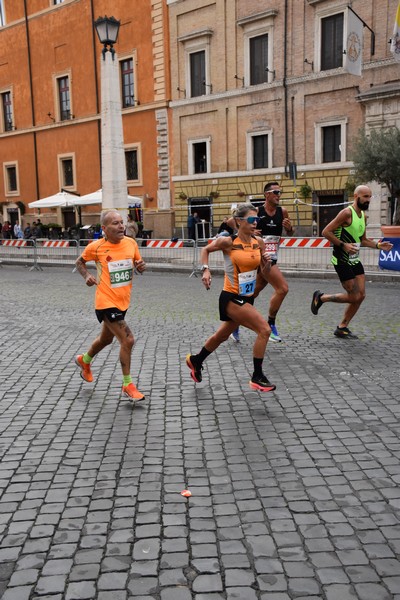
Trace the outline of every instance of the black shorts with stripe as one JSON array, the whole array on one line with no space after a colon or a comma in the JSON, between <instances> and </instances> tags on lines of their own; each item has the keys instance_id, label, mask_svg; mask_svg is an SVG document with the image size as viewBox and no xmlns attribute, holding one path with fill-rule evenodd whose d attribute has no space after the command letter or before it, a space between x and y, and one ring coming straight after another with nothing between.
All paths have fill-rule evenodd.
<instances>
[{"instance_id":1,"label":"black shorts with stripe","mask_svg":"<svg viewBox=\"0 0 400 600\"><path fill-rule=\"evenodd\" d=\"M246 303L253 305L254 303L254 296L242 296L229 292L223 290L220 295L219 300L219 305L220 321L233 321L227 314L226 309L229 302L231 301L240 306Z\"/></svg>"}]
</instances>

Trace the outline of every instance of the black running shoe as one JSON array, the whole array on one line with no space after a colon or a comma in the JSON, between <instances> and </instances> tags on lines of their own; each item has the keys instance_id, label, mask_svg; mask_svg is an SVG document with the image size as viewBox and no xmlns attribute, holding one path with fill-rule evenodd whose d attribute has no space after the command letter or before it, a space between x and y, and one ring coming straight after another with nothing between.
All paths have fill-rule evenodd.
<instances>
[{"instance_id":1,"label":"black running shoe","mask_svg":"<svg viewBox=\"0 0 400 600\"><path fill-rule=\"evenodd\" d=\"M324 293L319 290L316 290L313 294L311 306L311 312L315 315L317 315L319 309L322 305L321 297Z\"/></svg>"},{"instance_id":2,"label":"black running shoe","mask_svg":"<svg viewBox=\"0 0 400 600\"><path fill-rule=\"evenodd\" d=\"M339 338L354 339L358 339L358 336L357 336L350 331L347 327L341 328L337 327L335 331L334 330L334 335Z\"/></svg>"},{"instance_id":3,"label":"black running shoe","mask_svg":"<svg viewBox=\"0 0 400 600\"><path fill-rule=\"evenodd\" d=\"M202 380L202 375L201 371L203 368L203 366L198 367L194 365L192 361L193 357L193 355L188 354L186 357L186 363L189 368L191 371L191 377L196 383L200 383Z\"/></svg>"},{"instance_id":4,"label":"black running shoe","mask_svg":"<svg viewBox=\"0 0 400 600\"><path fill-rule=\"evenodd\" d=\"M253 376L249 382L249 384L250 388L261 392L267 392L272 391L276 389L276 386L269 381L267 377L263 374L261 376L257 377L253 375Z\"/></svg>"}]
</instances>

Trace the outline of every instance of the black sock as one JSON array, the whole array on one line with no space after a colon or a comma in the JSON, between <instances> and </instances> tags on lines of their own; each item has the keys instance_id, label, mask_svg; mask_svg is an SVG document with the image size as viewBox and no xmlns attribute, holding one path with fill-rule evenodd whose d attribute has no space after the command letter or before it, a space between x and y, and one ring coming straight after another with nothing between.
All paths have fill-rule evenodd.
<instances>
[{"instance_id":1,"label":"black sock","mask_svg":"<svg viewBox=\"0 0 400 600\"><path fill-rule=\"evenodd\" d=\"M204 361L211 353L203 346L199 354L193 356L194 361L196 364L197 365L201 366L201 365Z\"/></svg>"},{"instance_id":2,"label":"black sock","mask_svg":"<svg viewBox=\"0 0 400 600\"><path fill-rule=\"evenodd\" d=\"M262 366L263 362L263 358L257 358L253 357L254 370L253 377L260 377L263 375Z\"/></svg>"},{"instance_id":3,"label":"black sock","mask_svg":"<svg viewBox=\"0 0 400 600\"><path fill-rule=\"evenodd\" d=\"M271 327L271 325L275 325L275 317L270 317L269 315L268 319L268 323Z\"/></svg>"}]
</instances>

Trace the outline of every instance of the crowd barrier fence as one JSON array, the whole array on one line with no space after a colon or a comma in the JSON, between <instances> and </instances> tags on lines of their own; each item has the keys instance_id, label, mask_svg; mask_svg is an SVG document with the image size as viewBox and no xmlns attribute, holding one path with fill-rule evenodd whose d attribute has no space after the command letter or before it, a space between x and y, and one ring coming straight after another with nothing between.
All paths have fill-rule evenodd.
<instances>
[{"instance_id":1,"label":"crowd barrier fence","mask_svg":"<svg viewBox=\"0 0 400 600\"><path fill-rule=\"evenodd\" d=\"M41 270L47 265L66 265L74 268L76 260L86 246L94 240L87 239L73 240L56 240L39 239L35 240L0 240L0 265L8 263L22 264L32 269ZM210 237L196 240L174 239L170 240L162 239L137 239L142 258L148 265L149 269L170 269L190 270L190 276L197 276L201 271L201 249L211 241ZM278 261L282 270L296 271L327 272L333 269L331 263L332 249L329 242L324 238L303 238L287 237L281 239L278 255ZM360 253L361 260L367 273L379 272L379 252L370 248L361 248ZM209 264L211 269L223 270L224 265L222 252L209 254Z\"/></svg>"},{"instance_id":2,"label":"crowd barrier fence","mask_svg":"<svg viewBox=\"0 0 400 600\"><path fill-rule=\"evenodd\" d=\"M22 240L18 239L14 240L7 239L5 240L0 240L0 263L9 263L24 264L28 266L34 263L35 245L35 241L30 239L26 240Z\"/></svg>"},{"instance_id":3,"label":"crowd barrier fence","mask_svg":"<svg viewBox=\"0 0 400 600\"><path fill-rule=\"evenodd\" d=\"M324 238L317 237L309 238L286 237L281 239L278 254L278 261L279 265L282 270L298 271L313 271L317 273L323 272L332 271L333 267L331 263L332 253L332 248L329 241ZM365 247L360 249L360 258L363 264L365 271L371 273L380 271L378 264L379 256L379 252L375 249ZM209 254L209 263L210 269L216 269L221 270L225 267L222 252ZM213 239L206 238L197 240L198 252L199 259L201 247L209 243ZM201 264L196 262L195 274L201 271Z\"/></svg>"}]
</instances>

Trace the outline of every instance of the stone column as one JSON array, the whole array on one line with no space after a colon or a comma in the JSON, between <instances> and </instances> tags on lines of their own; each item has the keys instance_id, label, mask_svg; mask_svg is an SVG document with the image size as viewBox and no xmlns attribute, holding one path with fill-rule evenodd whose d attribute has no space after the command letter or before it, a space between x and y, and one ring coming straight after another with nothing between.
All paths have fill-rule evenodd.
<instances>
[{"instance_id":1,"label":"stone column","mask_svg":"<svg viewBox=\"0 0 400 600\"><path fill-rule=\"evenodd\" d=\"M161 109L156 111L157 131L157 148L158 170L158 206L159 210L167 210L171 208L170 185L169 147L168 132L168 114L167 109Z\"/></svg>"},{"instance_id":2,"label":"stone column","mask_svg":"<svg viewBox=\"0 0 400 600\"><path fill-rule=\"evenodd\" d=\"M121 213L126 222L128 208L126 170L123 137L119 75L119 65L116 53L113 58L111 52L106 52L104 61L101 56L101 154L102 176L102 210L114 209Z\"/></svg>"}]
</instances>

